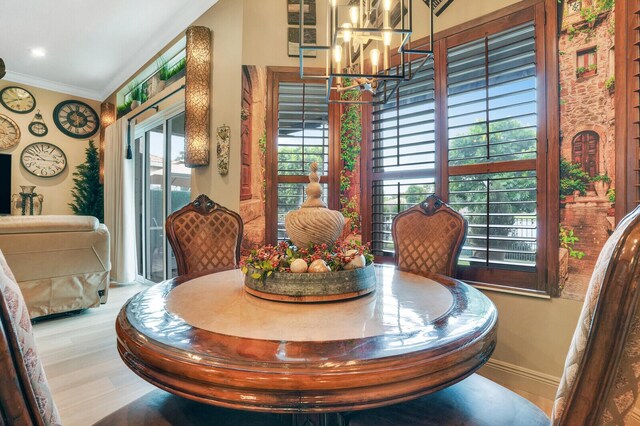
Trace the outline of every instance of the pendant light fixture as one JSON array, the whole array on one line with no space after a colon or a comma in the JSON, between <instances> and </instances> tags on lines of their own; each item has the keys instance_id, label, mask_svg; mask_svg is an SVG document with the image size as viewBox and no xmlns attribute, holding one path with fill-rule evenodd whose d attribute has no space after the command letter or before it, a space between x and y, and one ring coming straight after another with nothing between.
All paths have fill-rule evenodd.
<instances>
[{"instance_id":1,"label":"pendant light fixture","mask_svg":"<svg viewBox=\"0 0 640 426\"><path fill-rule=\"evenodd\" d=\"M413 32L413 0L326 0L327 39L325 45L305 45L303 38L305 31L305 0L300 0L300 16L299 20L300 48L299 53L300 75L302 79L325 79L327 88L326 95L329 103L341 103L384 104L397 91L400 82L410 80L426 61L433 57L433 25L436 8L440 8L437 14L442 12L444 4L448 5L452 0L423 0L429 10L429 43L427 48L417 49L411 48L411 36ZM314 73L305 68L305 56L309 56L309 50L325 56L325 68L322 74ZM368 93L372 96L339 96L342 92L358 89L363 94ZM398 59L392 57L397 53Z\"/></svg>"}]
</instances>

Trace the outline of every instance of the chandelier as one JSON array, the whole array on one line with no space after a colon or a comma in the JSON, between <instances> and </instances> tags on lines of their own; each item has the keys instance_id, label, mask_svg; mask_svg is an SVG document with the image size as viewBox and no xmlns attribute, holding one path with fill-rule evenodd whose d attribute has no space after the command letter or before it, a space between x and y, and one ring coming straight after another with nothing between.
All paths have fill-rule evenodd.
<instances>
[{"instance_id":1,"label":"chandelier","mask_svg":"<svg viewBox=\"0 0 640 426\"><path fill-rule=\"evenodd\" d=\"M309 13L308 0L300 0L299 35L300 48L299 52L300 74L302 79L325 79L327 102L335 103L385 104L397 90L400 83L411 79L416 72L433 56L433 20L454 0L423 0L429 8L429 41L428 48L417 49L411 47L411 37L413 30L413 0L326 0L326 43L322 45L305 43L305 13ZM325 59L324 73L313 72L310 68L305 69L305 60L310 56L315 57L315 53L324 55ZM343 96L345 92L353 93L354 89L360 92L358 96ZM393 56L397 51L397 58Z\"/></svg>"}]
</instances>

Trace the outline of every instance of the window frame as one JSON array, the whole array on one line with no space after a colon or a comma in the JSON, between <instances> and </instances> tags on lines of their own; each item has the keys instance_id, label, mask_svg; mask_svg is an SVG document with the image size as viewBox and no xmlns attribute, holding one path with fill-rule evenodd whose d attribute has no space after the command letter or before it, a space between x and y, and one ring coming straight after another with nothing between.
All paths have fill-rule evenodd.
<instances>
[{"instance_id":1,"label":"window frame","mask_svg":"<svg viewBox=\"0 0 640 426\"><path fill-rule=\"evenodd\" d=\"M559 294L558 284L559 266L558 254L559 188L559 99L558 89L558 48L557 43L559 6L556 0L532 0L513 5L455 28L443 31L434 35L435 86L436 174L435 193L448 202L449 173L479 174L513 170L514 164L533 166L537 177L537 240L536 271L533 276L530 272L488 267L458 267L458 278L482 288L542 296ZM537 107L538 140L536 159L449 167L448 162L447 103L447 50L452 47L483 38L519 25L532 20L535 24L536 48ZM373 129L370 120L363 121L363 145L362 194L363 240L370 243L372 235L372 150ZM377 257L377 262L392 263L393 257ZM425 38L414 43L418 46L428 44L429 40ZM371 117L370 111L363 111L363 117ZM547 167L556 163L558 167ZM549 104L557 107L547 108Z\"/></svg>"},{"instance_id":2,"label":"window frame","mask_svg":"<svg viewBox=\"0 0 640 426\"><path fill-rule=\"evenodd\" d=\"M595 75L598 73L597 64L598 63L597 56L597 47L595 45L590 47L578 50L576 53L576 75L577 79L580 79ZM588 58L590 54L593 54L594 61L592 65L588 63ZM582 67L586 70L582 74L578 75L577 70ZM595 69L591 70L590 67L594 64Z\"/></svg>"},{"instance_id":3,"label":"window frame","mask_svg":"<svg viewBox=\"0 0 640 426\"><path fill-rule=\"evenodd\" d=\"M267 67L267 107L266 130L267 137L265 161L265 179L266 183L265 206L265 241L268 245L277 243L278 193L278 183L308 183L308 175L278 175L278 151L277 147L278 133L278 91L280 83L319 83L318 79L301 79L299 69L290 67ZM339 202L340 154L340 110L338 104L329 103L328 125L329 161L327 175L320 176L320 182L327 184L328 207L335 210L339 210ZM311 69L310 73L318 73L322 71Z\"/></svg>"}]
</instances>

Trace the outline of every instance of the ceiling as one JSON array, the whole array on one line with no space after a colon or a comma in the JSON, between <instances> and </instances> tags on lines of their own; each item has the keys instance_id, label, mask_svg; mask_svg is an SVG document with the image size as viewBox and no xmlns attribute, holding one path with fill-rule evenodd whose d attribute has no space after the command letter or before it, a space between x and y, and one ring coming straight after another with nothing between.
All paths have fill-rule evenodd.
<instances>
[{"instance_id":1,"label":"ceiling","mask_svg":"<svg viewBox=\"0 0 640 426\"><path fill-rule=\"evenodd\" d=\"M1 0L0 26L2 33L0 40L0 56L5 60L7 71L6 80L102 101L112 93L133 74L218 0L49 0ZM33 57L30 50L35 48L44 48L46 55L40 58Z\"/></svg>"}]
</instances>

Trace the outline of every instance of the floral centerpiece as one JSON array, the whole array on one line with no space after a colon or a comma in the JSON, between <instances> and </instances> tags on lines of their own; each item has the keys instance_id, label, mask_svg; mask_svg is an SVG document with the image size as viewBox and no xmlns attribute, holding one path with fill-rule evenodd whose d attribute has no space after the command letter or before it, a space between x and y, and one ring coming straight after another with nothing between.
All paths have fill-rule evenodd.
<instances>
[{"instance_id":1,"label":"floral centerpiece","mask_svg":"<svg viewBox=\"0 0 640 426\"><path fill-rule=\"evenodd\" d=\"M252 250L249 256L241 262L242 273L249 274L254 279L264 279L271 276L274 272L289 273L321 273L335 271L350 270L364 267L372 263L373 257L369 249L368 245L364 245L357 241L348 241L338 240L332 247L325 244L318 244L303 248L298 248L288 242L283 241L275 246L268 245L259 249Z\"/></svg>"},{"instance_id":2,"label":"floral centerpiece","mask_svg":"<svg viewBox=\"0 0 640 426\"><path fill-rule=\"evenodd\" d=\"M374 291L376 283L373 258L368 246L354 241L338 241L344 226L344 218L340 212L328 209L322 198L322 188L319 182L318 166L315 162L310 165L309 183L306 190L307 198L299 209L291 211L285 216L285 229L292 242L281 242L274 246L269 245L253 251L240 265L245 276L244 284L246 292L265 299L292 302L321 302L354 298Z\"/></svg>"}]
</instances>

